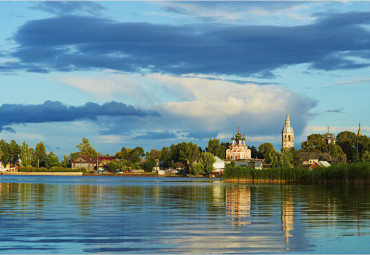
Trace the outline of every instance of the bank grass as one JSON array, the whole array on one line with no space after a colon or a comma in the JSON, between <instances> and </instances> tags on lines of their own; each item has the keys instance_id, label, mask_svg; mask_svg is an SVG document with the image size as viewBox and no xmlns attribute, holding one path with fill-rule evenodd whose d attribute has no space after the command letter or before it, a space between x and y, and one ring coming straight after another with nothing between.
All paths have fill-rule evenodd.
<instances>
[{"instance_id":1,"label":"bank grass","mask_svg":"<svg viewBox=\"0 0 370 255\"><path fill-rule=\"evenodd\" d=\"M227 166L222 176L222 180L226 182L266 183L307 183L311 184L326 183L334 183L370 184L370 162L358 162L356 163L335 165L328 167L317 167L312 169L296 167L292 168L287 167L273 168L269 168L261 170L257 170L249 167L231 166L232 165Z\"/></svg>"},{"instance_id":2,"label":"bank grass","mask_svg":"<svg viewBox=\"0 0 370 255\"><path fill-rule=\"evenodd\" d=\"M30 167L20 167L18 171L19 172L47 172L45 173L52 172L59 172L57 173L64 172L80 172L87 173L87 170L84 168L74 169L70 168L58 167L53 167L49 169L43 167L39 168L28 166Z\"/></svg>"}]
</instances>

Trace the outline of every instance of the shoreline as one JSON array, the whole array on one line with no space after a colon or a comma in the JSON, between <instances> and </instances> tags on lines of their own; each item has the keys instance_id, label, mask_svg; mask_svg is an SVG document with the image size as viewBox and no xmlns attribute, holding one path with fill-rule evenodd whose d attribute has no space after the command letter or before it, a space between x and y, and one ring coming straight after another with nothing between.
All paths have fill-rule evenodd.
<instances>
[{"instance_id":1,"label":"shoreline","mask_svg":"<svg viewBox=\"0 0 370 255\"><path fill-rule=\"evenodd\" d=\"M3 175L31 175L48 176L83 176L83 172L1 172L0 174Z\"/></svg>"}]
</instances>

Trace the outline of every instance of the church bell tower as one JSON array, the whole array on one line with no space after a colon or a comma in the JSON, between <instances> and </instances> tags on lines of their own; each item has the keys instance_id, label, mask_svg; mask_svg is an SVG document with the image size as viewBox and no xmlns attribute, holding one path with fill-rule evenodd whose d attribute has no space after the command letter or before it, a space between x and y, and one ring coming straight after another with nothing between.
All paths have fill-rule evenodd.
<instances>
[{"instance_id":1,"label":"church bell tower","mask_svg":"<svg viewBox=\"0 0 370 255\"><path fill-rule=\"evenodd\" d=\"M292 127L291 126L290 121L290 117L288 113L286 116L285 125L282 131L282 147L285 148L290 148L294 147L294 132Z\"/></svg>"}]
</instances>

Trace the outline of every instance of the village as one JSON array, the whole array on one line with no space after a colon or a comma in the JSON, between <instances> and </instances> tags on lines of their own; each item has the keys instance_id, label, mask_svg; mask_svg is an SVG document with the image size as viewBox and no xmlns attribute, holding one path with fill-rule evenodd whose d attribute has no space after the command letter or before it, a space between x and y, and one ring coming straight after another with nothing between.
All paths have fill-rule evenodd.
<instances>
[{"instance_id":1,"label":"village","mask_svg":"<svg viewBox=\"0 0 370 255\"><path fill-rule=\"evenodd\" d=\"M245 135L241 135L239 126L237 132L231 139L231 143L222 143L217 139L210 139L207 148L203 151L196 144L184 142L157 150L153 149L145 153L141 146L133 149L122 147L121 151L112 156L99 154L92 147L87 139L83 138L81 144L77 145L80 151L67 156L60 162L56 155L51 152L47 155L43 144L38 144L35 149L30 149L27 153L27 143L18 148L13 140L6 148L3 139L0 143L1 154L0 169L2 174L11 173L34 172L76 172L80 171L86 174L98 174L135 175L146 174L162 176L207 176L216 177L221 175L227 165L246 167L260 170L279 167L297 167L311 169L318 167L328 167L334 164L343 164L360 161L369 161L370 139L362 134L360 124L357 134L347 131L339 133L337 137L329 131L324 134L313 134L307 137L307 141L303 142L300 150L295 149L294 138L294 132L289 114L287 114L281 134L281 152L276 151L270 143L264 143L257 147L247 147Z\"/></svg>"}]
</instances>

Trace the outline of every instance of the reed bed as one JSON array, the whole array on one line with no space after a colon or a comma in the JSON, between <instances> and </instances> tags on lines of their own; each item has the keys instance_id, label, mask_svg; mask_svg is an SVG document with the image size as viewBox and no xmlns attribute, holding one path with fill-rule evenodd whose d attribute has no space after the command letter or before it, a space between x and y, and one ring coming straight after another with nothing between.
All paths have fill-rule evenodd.
<instances>
[{"instance_id":1,"label":"reed bed","mask_svg":"<svg viewBox=\"0 0 370 255\"><path fill-rule=\"evenodd\" d=\"M257 170L249 167L231 166L227 166L222 176L222 180L226 182L261 183L307 183L311 184L326 183L370 184L370 162L356 162L358 163L335 165L326 168L324 167L318 167L311 170L304 168L295 167L295 168L284 167L280 168L272 168L261 170Z\"/></svg>"}]
</instances>

